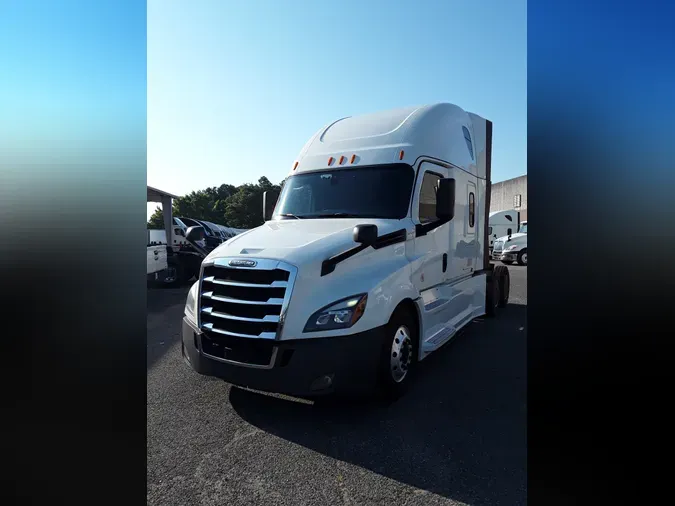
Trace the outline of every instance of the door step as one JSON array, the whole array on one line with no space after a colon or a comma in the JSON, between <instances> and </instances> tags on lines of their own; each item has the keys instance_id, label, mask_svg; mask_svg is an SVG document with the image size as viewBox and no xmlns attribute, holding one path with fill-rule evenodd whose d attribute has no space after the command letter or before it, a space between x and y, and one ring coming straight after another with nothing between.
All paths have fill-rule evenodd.
<instances>
[{"instance_id":1,"label":"door step","mask_svg":"<svg viewBox=\"0 0 675 506\"><path fill-rule=\"evenodd\" d=\"M457 332L457 328L450 325L448 325L443 327L436 332L434 334L424 341L422 348L423 353L430 353L436 350L452 338Z\"/></svg>"},{"instance_id":2,"label":"door step","mask_svg":"<svg viewBox=\"0 0 675 506\"><path fill-rule=\"evenodd\" d=\"M453 320L454 325L447 322L422 343L422 353L425 355L430 353L436 350L456 335L459 329L463 328L465 325L474 319L481 309L473 310L470 307L457 318Z\"/></svg>"}]
</instances>

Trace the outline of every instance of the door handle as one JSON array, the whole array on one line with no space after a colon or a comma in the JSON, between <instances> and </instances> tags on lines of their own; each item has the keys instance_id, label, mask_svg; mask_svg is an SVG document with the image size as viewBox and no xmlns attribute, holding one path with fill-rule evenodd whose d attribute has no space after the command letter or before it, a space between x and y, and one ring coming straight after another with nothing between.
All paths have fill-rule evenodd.
<instances>
[{"instance_id":1,"label":"door handle","mask_svg":"<svg viewBox=\"0 0 675 506\"><path fill-rule=\"evenodd\" d=\"M442 267L443 273L445 273L447 268L447 261L448 257L447 253L444 253L443 256L443 262Z\"/></svg>"}]
</instances>

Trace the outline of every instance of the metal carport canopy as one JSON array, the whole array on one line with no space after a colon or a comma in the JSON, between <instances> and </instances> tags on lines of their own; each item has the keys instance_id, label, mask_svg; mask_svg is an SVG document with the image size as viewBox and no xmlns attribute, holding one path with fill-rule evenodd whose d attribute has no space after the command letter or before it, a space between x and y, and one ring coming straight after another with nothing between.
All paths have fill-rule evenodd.
<instances>
[{"instance_id":1,"label":"metal carport canopy","mask_svg":"<svg viewBox=\"0 0 675 506\"><path fill-rule=\"evenodd\" d=\"M172 233L173 229L172 224L172 199L180 197L147 185L147 202L157 202L162 204L164 227L166 233L167 245L171 245Z\"/></svg>"}]
</instances>

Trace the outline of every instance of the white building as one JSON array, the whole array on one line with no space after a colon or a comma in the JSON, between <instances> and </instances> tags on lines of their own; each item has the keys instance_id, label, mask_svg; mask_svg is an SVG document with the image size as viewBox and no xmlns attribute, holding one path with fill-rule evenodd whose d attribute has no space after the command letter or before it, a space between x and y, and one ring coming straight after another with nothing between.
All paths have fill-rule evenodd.
<instances>
[{"instance_id":1,"label":"white building","mask_svg":"<svg viewBox=\"0 0 675 506\"><path fill-rule=\"evenodd\" d=\"M527 175L523 175L512 179L496 183L492 183L491 188L490 212L502 211L513 209L520 212L520 221L527 221Z\"/></svg>"}]
</instances>

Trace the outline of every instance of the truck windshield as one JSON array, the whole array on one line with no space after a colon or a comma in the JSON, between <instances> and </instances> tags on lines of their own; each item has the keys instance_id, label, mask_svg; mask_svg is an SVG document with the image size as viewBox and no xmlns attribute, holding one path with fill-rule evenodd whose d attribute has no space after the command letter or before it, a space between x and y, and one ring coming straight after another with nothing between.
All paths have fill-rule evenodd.
<instances>
[{"instance_id":1,"label":"truck windshield","mask_svg":"<svg viewBox=\"0 0 675 506\"><path fill-rule=\"evenodd\" d=\"M375 166L302 173L289 177L286 181L275 209L274 219L301 219L346 218L350 217L401 219L407 215L414 177L414 170L407 164L391 164Z\"/></svg>"},{"instance_id":2,"label":"truck windshield","mask_svg":"<svg viewBox=\"0 0 675 506\"><path fill-rule=\"evenodd\" d=\"M522 224L520 228L519 233L523 233L526 234L527 232L527 224Z\"/></svg>"}]
</instances>

